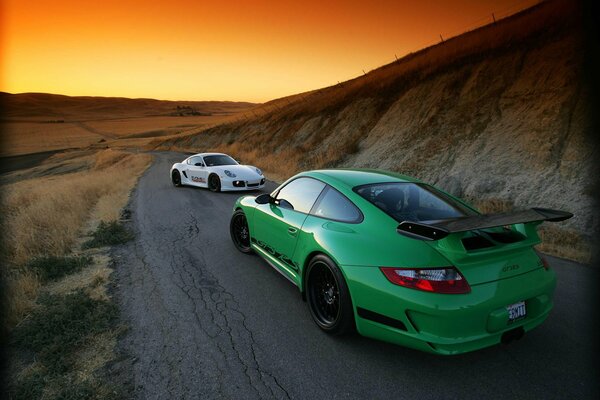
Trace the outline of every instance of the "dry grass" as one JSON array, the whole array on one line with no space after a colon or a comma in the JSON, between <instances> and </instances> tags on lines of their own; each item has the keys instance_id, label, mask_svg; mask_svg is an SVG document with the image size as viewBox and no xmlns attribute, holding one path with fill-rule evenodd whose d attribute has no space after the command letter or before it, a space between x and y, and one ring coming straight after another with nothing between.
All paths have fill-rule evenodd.
<instances>
[{"instance_id":1,"label":"dry grass","mask_svg":"<svg viewBox=\"0 0 600 400\"><path fill-rule=\"evenodd\" d=\"M538 228L538 233L543 243L535 247L545 253L555 256L572 260L586 264L590 264L593 256L593 247L591 241L573 229L567 229L558 225L550 223L545 223ZM480 211L484 213L492 213L507 212L515 209L514 204L510 201L505 199L489 198L489 199L472 201L472 204Z\"/></svg>"},{"instance_id":2,"label":"dry grass","mask_svg":"<svg viewBox=\"0 0 600 400\"><path fill-rule=\"evenodd\" d=\"M145 154L135 155L110 150L98 153L95 166L90 171L27 180L8 185L3 188L4 196L2 207L5 218L3 230L10 233L5 240L6 250L5 257L18 265L23 265L32 257L46 255L61 255L69 252L74 241L79 235L80 229L98 203L107 197L114 199L120 197L120 203L113 203L113 209L118 211L123 205L127 195L140 174L147 166L151 157Z\"/></svg>"},{"instance_id":3,"label":"dry grass","mask_svg":"<svg viewBox=\"0 0 600 400\"><path fill-rule=\"evenodd\" d=\"M0 139L3 143L0 153L0 157L21 155L61 149L81 148L100 143L118 147L133 145L139 147L147 144L152 138L179 134L193 130L206 129L219 124L228 122L240 117L242 113L254 107L252 103L214 102L175 102L146 99L66 97L66 96L42 94L25 94L15 95L3 94L3 119L0 123ZM202 112L214 114L201 116L169 116L180 105L188 105ZM130 141L134 139L145 139L126 143L119 143L120 138Z\"/></svg>"},{"instance_id":4,"label":"dry grass","mask_svg":"<svg viewBox=\"0 0 600 400\"><path fill-rule=\"evenodd\" d=\"M109 362L114 359L114 349L116 346L119 331L114 330L106 332L89 337L86 341L86 346L80 351L76 355L74 362L77 373L77 380L86 381L94 380L96 372Z\"/></svg>"},{"instance_id":5,"label":"dry grass","mask_svg":"<svg viewBox=\"0 0 600 400\"><path fill-rule=\"evenodd\" d=\"M165 116L138 118L131 118L108 120L86 121L86 125L96 130L113 134L120 137L135 138L153 137L176 134L194 129L200 128L205 129L223 123L230 121L235 116L231 115L213 115L209 116L189 116L185 117Z\"/></svg>"},{"instance_id":6,"label":"dry grass","mask_svg":"<svg viewBox=\"0 0 600 400\"><path fill-rule=\"evenodd\" d=\"M96 250L87 253L92 253L95 263L90 266L75 274L68 275L59 281L51 283L45 286L46 291L54 295L65 295L80 289L85 289L88 295L94 299L99 300L108 300L108 296L105 285L109 280L112 270L108 267L110 259L105 250Z\"/></svg>"},{"instance_id":7,"label":"dry grass","mask_svg":"<svg viewBox=\"0 0 600 400\"><path fill-rule=\"evenodd\" d=\"M39 93L30 93L14 94L0 93L0 100L3 104L3 118L14 120L18 119L45 120L90 120L141 117L168 116L177 111L178 106L190 107L202 113L219 114L231 114L244 111L255 106L255 104L242 102L212 101L167 101L151 99L136 99L117 97L94 97L68 96Z\"/></svg>"},{"instance_id":8,"label":"dry grass","mask_svg":"<svg viewBox=\"0 0 600 400\"><path fill-rule=\"evenodd\" d=\"M38 256L63 255L81 247L87 232L101 221L114 221L118 218L138 177L149 164L152 156L105 149L91 157L89 153L80 153L83 161L64 155L56 155L57 159L36 168L36 174L46 175L3 185L4 196L1 208L4 219L2 229L7 233L2 255L6 291L2 295L6 312L5 329L10 331L15 352L10 356L10 393L18 398L89 398L118 398L117 387L106 379L104 369L106 364L115 359L117 338L123 328L116 325L117 308L111 300L107 290L111 273L110 258L106 249L91 249L79 252L92 262L76 272L42 285L38 277L30 269L29 261ZM59 167L65 161L78 163L85 167L85 171L66 173ZM35 352L36 361L32 362L19 352L27 353ZM59 175L52 175L52 171L58 171Z\"/></svg>"},{"instance_id":9,"label":"dry grass","mask_svg":"<svg viewBox=\"0 0 600 400\"><path fill-rule=\"evenodd\" d=\"M11 328L21 321L24 316L35 307L35 300L40 290L41 284L38 278L33 272L25 270L9 270L4 272L4 293L2 293L4 307L5 317L4 323L6 328Z\"/></svg>"},{"instance_id":10,"label":"dry grass","mask_svg":"<svg viewBox=\"0 0 600 400\"><path fill-rule=\"evenodd\" d=\"M548 254L559 257L576 261L585 264L591 264L594 250L591 240L583 236L575 230L561 228L554 225L545 224L538 229L542 243L536 247L541 251Z\"/></svg>"},{"instance_id":11,"label":"dry grass","mask_svg":"<svg viewBox=\"0 0 600 400\"><path fill-rule=\"evenodd\" d=\"M81 235L82 230L90 218L107 221L115 220L126 203L130 192L139 176L149 164L151 156L144 154L133 154L109 150L97 153L93 167L86 171L26 180L3 186L3 201L1 207L3 216L2 231L6 232L2 257L7 279L7 287L4 300L8 308L7 325L14 326L31 307L40 287L35 278L26 268L26 263L34 257L51 255L60 256L69 253Z\"/></svg>"},{"instance_id":12,"label":"dry grass","mask_svg":"<svg viewBox=\"0 0 600 400\"><path fill-rule=\"evenodd\" d=\"M283 149L274 153L267 152L260 148L253 148L252 143L245 143L235 142L231 144L227 144L217 147L214 151L226 153L241 161L245 164L257 166L263 170L268 174L270 179L279 180L283 180L292 175L300 171L301 160L303 155L298 149L292 148Z\"/></svg>"},{"instance_id":13,"label":"dry grass","mask_svg":"<svg viewBox=\"0 0 600 400\"><path fill-rule=\"evenodd\" d=\"M141 147L156 137L175 135L181 134L192 130L205 129L231 120L236 117L232 115L217 115L213 116L169 117L164 116L140 118L127 118L115 120L110 119L102 120L86 121L82 124L66 122L62 123L47 123L36 121L0 122L1 138L3 145L0 153L0 157L11 156L71 148L81 148L96 144L103 140L102 145L117 146Z\"/></svg>"},{"instance_id":14,"label":"dry grass","mask_svg":"<svg viewBox=\"0 0 600 400\"><path fill-rule=\"evenodd\" d=\"M66 123L17 122L2 122L0 125L0 130L2 145L0 153L0 157L33 153L45 151L72 148L81 148L97 142L102 138L76 124Z\"/></svg>"},{"instance_id":15,"label":"dry grass","mask_svg":"<svg viewBox=\"0 0 600 400\"><path fill-rule=\"evenodd\" d=\"M40 396L44 398L89 398L80 396L68 397L65 382L74 387L73 392L96 393L92 398L121 398L114 392L123 389L106 380L105 366L117 357L116 348L118 336L127 328L114 322L95 333L78 332L79 337L74 344L54 348L52 352L64 362L66 370L49 362L47 354L49 347L36 350L36 361L32 362L28 356L22 357L19 352L12 352L9 359L9 372L10 392L17 398L28 398ZM115 308L108 293L108 286L113 270L109 267L110 259L107 249L93 249L85 252L85 256L92 256L94 263L75 273L68 275L57 281L50 282L42 287L34 310L37 314L31 312L22 324L27 324L35 320L39 323L42 318L49 318L45 325L53 326L48 321L65 317L56 309L48 306L41 298L65 299L74 294L83 293L84 297L77 297L83 303L71 304L70 307L82 307L88 298L95 304L109 305L101 310L107 311ZM71 324L81 324L80 319L86 318L85 313L80 313L74 309L64 325L55 326L53 331L45 335L41 331L35 335L65 337L65 330ZM23 333L19 323L13 332L16 338ZM89 322L101 323L103 319ZM29 340L24 343L28 348ZM61 343L62 339L56 342Z\"/></svg>"},{"instance_id":16,"label":"dry grass","mask_svg":"<svg viewBox=\"0 0 600 400\"><path fill-rule=\"evenodd\" d=\"M475 200L471 201L476 208L483 213L497 213L510 211L514 209L514 205L511 201L504 199L492 198L482 200ZM466 200L471 200L470 198Z\"/></svg>"}]
</instances>

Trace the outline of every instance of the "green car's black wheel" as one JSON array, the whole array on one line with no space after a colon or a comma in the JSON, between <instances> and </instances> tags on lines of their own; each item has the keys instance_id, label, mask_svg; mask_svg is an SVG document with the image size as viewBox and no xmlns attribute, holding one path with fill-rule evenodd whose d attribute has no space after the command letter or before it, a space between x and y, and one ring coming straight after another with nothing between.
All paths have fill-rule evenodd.
<instances>
[{"instance_id":1,"label":"green car's black wheel","mask_svg":"<svg viewBox=\"0 0 600 400\"><path fill-rule=\"evenodd\" d=\"M178 170L174 170L172 173L172 182L174 186L179 187L181 186L181 178L180 174Z\"/></svg>"},{"instance_id":2,"label":"green car's black wheel","mask_svg":"<svg viewBox=\"0 0 600 400\"><path fill-rule=\"evenodd\" d=\"M221 183L219 177L214 174L209 176L208 183L208 189L214 192L220 192L221 188Z\"/></svg>"},{"instance_id":3,"label":"green car's black wheel","mask_svg":"<svg viewBox=\"0 0 600 400\"><path fill-rule=\"evenodd\" d=\"M306 282L306 291L309 308L313 319L319 327L329 334L340 335L348 333L354 330L355 326L353 308L348 288L344 278L340 270L334 262L324 255L317 255L310 262L307 269Z\"/></svg>"},{"instance_id":4,"label":"green car's black wheel","mask_svg":"<svg viewBox=\"0 0 600 400\"><path fill-rule=\"evenodd\" d=\"M252 251L250 244L250 233L245 214L242 210L236 210L233 214L230 223L230 234L233 241L236 247L240 252L245 253L251 253Z\"/></svg>"}]
</instances>

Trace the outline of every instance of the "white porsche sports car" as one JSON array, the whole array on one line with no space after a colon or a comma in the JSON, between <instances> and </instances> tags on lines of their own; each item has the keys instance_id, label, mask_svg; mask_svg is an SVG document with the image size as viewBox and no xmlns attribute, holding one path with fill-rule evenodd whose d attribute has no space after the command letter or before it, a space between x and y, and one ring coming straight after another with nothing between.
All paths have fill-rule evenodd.
<instances>
[{"instance_id":1,"label":"white porsche sports car","mask_svg":"<svg viewBox=\"0 0 600 400\"><path fill-rule=\"evenodd\" d=\"M188 185L209 188L213 192L226 191L254 190L264 187L265 182L265 178L261 170L253 166L245 165L240 165L238 162L228 155L220 153L200 153L191 156L179 163L173 164L170 173L172 182L175 186Z\"/></svg>"}]
</instances>

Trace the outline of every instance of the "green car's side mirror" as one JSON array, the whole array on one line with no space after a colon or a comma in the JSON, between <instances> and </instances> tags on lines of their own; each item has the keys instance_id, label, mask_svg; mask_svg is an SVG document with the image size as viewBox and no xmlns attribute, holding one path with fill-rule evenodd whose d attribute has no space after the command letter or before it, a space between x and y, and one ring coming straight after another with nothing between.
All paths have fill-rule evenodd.
<instances>
[{"instance_id":1,"label":"green car's side mirror","mask_svg":"<svg viewBox=\"0 0 600 400\"><path fill-rule=\"evenodd\" d=\"M265 193L260 195L255 198L255 202L258 204L267 204L272 202L273 201L270 195L271 194Z\"/></svg>"}]
</instances>

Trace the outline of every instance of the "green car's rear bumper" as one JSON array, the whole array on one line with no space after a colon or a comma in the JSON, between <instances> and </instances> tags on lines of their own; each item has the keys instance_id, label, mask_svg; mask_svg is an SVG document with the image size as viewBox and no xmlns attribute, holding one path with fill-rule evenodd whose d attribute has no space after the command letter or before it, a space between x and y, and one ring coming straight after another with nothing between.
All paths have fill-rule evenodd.
<instances>
[{"instance_id":1,"label":"green car's rear bumper","mask_svg":"<svg viewBox=\"0 0 600 400\"><path fill-rule=\"evenodd\" d=\"M500 343L502 336L505 332L521 328L526 332L541 324L545 320L553 306L552 298L556 283L555 272L541 268L506 279L471 286L471 292L467 294L439 294L401 287L389 282L378 267L344 266L342 269L350 290L354 307L357 330L362 335L437 354L457 354L472 351ZM526 318L509 323L506 306L525 300L527 312Z\"/></svg>"}]
</instances>

